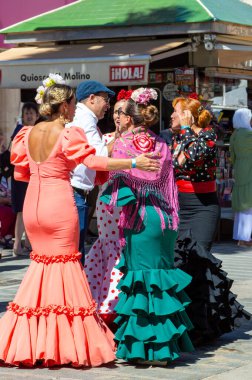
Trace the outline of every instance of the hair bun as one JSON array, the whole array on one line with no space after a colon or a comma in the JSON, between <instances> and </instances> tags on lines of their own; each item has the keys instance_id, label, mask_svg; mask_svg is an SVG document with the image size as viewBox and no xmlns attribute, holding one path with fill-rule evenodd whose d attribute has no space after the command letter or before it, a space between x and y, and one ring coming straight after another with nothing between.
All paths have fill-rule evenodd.
<instances>
[{"instance_id":1,"label":"hair bun","mask_svg":"<svg viewBox=\"0 0 252 380\"><path fill-rule=\"evenodd\" d=\"M74 92L72 88L64 84L54 84L52 85L46 89L43 95L42 100L39 111L42 116L51 116L56 113L59 112L59 108L61 104L65 101L70 104L70 102L74 96Z\"/></svg>"},{"instance_id":2,"label":"hair bun","mask_svg":"<svg viewBox=\"0 0 252 380\"><path fill-rule=\"evenodd\" d=\"M142 114L144 118L144 124L148 127L150 127L154 125L158 122L159 118L159 113L157 107L153 105L149 105L142 109Z\"/></svg>"},{"instance_id":3,"label":"hair bun","mask_svg":"<svg viewBox=\"0 0 252 380\"><path fill-rule=\"evenodd\" d=\"M46 102L47 103L42 103L40 106L39 111L42 117L43 116L50 116L54 113L53 112L52 108L50 104Z\"/></svg>"}]
</instances>

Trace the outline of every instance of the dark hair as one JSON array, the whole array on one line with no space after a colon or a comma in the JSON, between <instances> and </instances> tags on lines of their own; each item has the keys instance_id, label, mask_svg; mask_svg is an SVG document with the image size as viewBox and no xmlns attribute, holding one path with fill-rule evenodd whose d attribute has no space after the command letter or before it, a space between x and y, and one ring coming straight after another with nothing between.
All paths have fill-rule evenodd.
<instances>
[{"instance_id":1,"label":"dark hair","mask_svg":"<svg viewBox=\"0 0 252 380\"><path fill-rule=\"evenodd\" d=\"M51 116L54 114L58 113L60 105L64 102L70 103L74 96L74 91L70 86L63 84L54 84L46 89L45 93L43 94L42 101L39 111L42 116Z\"/></svg>"},{"instance_id":2,"label":"dark hair","mask_svg":"<svg viewBox=\"0 0 252 380\"><path fill-rule=\"evenodd\" d=\"M38 107L36 103L32 102L27 102L23 104L21 114L22 112L22 119L23 117L24 111L27 110L31 110L31 109L35 111L37 115L39 114Z\"/></svg>"},{"instance_id":3,"label":"dark hair","mask_svg":"<svg viewBox=\"0 0 252 380\"><path fill-rule=\"evenodd\" d=\"M137 104L134 100L130 99L126 101L125 109L125 113L131 117L134 125L136 126L141 125L145 126L149 128L157 123L159 119L159 115L158 110L156 106L152 105Z\"/></svg>"}]
</instances>

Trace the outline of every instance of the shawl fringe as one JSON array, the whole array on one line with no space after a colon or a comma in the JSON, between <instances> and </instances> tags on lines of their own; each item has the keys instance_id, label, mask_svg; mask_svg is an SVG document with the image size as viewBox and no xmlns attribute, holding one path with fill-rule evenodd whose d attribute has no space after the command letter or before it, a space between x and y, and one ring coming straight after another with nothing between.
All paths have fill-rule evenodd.
<instances>
[{"instance_id":1,"label":"shawl fringe","mask_svg":"<svg viewBox=\"0 0 252 380\"><path fill-rule=\"evenodd\" d=\"M124 229L131 229L138 232L143 228L143 224L146 213L146 194L149 194L149 200L159 216L162 230L168 227L170 229L177 230L179 222L178 211L179 210L177 188L175 182L173 173L172 162L166 160L163 164L159 178L151 181L132 176L133 175L123 171L117 172L111 172L108 184L112 186L112 194L109 206L112 208L116 206L120 181L122 181L128 187L132 189L136 198L136 204L131 204L123 206L119 221L119 227L120 231ZM124 246L125 242L122 232L120 238L121 245ZM164 215L167 214L168 226L166 226ZM139 213L139 217L137 218L138 213Z\"/></svg>"}]
</instances>

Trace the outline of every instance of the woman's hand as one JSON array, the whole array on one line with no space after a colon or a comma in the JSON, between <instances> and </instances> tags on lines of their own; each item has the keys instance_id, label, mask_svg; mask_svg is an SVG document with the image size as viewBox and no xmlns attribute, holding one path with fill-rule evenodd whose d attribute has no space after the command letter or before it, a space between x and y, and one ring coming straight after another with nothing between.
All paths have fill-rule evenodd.
<instances>
[{"instance_id":1,"label":"woman's hand","mask_svg":"<svg viewBox=\"0 0 252 380\"><path fill-rule=\"evenodd\" d=\"M120 132L118 128L116 128L115 135L114 136L115 140L119 138L120 136Z\"/></svg>"},{"instance_id":2,"label":"woman's hand","mask_svg":"<svg viewBox=\"0 0 252 380\"><path fill-rule=\"evenodd\" d=\"M110 157L112 153L113 147L115 140L114 138L113 140L109 142L106 146L108 151L108 156Z\"/></svg>"},{"instance_id":3,"label":"woman's hand","mask_svg":"<svg viewBox=\"0 0 252 380\"><path fill-rule=\"evenodd\" d=\"M96 165L90 165L89 161L87 166L87 162L83 161L85 165L94 170L105 170L110 171L117 170L132 169L132 159L126 158L128 159L118 158L108 158L107 161L107 166L105 169L103 166L97 165L97 160L102 158L98 156L92 156L96 158L92 161L96 161ZM150 171L158 171L160 168L159 158L153 158L153 153L145 153L147 154L142 154L138 156L135 158L136 162L134 167L141 170Z\"/></svg>"},{"instance_id":4,"label":"woman's hand","mask_svg":"<svg viewBox=\"0 0 252 380\"><path fill-rule=\"evenodd\" d=\"M180 115L179 113L180 125L183 126L189 126L191 127L194 122L194 119L190 110L184 110Z\"/></svg>"},{"instance_id":5,"label":"woman's hand","mask_svg":"<svg viewBox=\"0 0 252 380\"><path fill-rule=\"evenodd\" d=\"M8 197L0 197L0 204L5 205L11 205L11 199Z\"/></svg>"},{"instance_id":6,"label":"woman's hand","mask_svg":"<svg viewBox=\"0 0 252 380\"><path fill-rule=\"evenodd\" d=\"M177 160L178 160L178 164L181 166L183 166L186 161L186 157L183 151L181 152L180 153Z\"/></svg>"},{"instance_id":7,"label":"woman's hand","mask_svg":"<svg viewBox=\"0 0 252 380\"><path fill-rule=\"evenodd\" d=\"M148 171L157 171L161 168L160 167L159 159L152 159L153 155L152 153L148 153L146 154L142 154L137 157L136 158L136 168L141 170Z\"/></svg>"}]
</instances>

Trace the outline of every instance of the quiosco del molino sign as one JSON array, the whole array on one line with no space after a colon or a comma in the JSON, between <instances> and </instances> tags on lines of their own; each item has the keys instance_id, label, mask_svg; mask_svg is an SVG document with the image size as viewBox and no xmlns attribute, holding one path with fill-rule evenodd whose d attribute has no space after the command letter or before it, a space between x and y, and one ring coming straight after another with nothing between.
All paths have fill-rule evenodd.
<instances>
[{"instance_id":1,"label":"quiosco del molino sign","mask_svg":"<svg viewBox=\"0 0 252 380\"><path fill-rule=\"evenodd\" d=\"M22 61L10 62L0 62L0 88L37 88L44 79L48 77L49 73L55 73L59 74L65 79L67 84L76 87L81 81L90 80L97 80L107 85L117 86L147 84L148 80L148 76L149 60L142 60L131 62L106 62L96 62L83 63L79 62L73 63L59 63L47 61L47 63L42 63L36 62L36 65L32 59L30 65L28 59L24 65Z\"/></svg>"}]
</instances>

